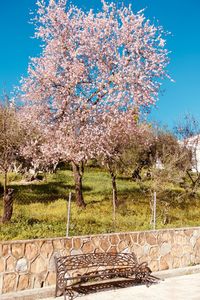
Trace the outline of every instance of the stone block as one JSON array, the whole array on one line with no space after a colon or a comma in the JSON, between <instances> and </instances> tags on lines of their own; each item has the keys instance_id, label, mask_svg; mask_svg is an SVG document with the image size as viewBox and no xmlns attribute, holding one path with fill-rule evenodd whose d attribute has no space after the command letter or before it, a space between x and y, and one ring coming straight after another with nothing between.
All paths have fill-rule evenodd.
<instances>
[{"instance_id":1,"label":"stone block","mask_svg":"<svg viewBox=\"0 0 200 300\"><path fill-rule=\"evenodd\" d=\"M122 253L131 253L130 247L129 247L125 248L125 249L120 252Z\"/></svg>"},{"instance_id":2,"label":"stone block","mask_svg":"<svg viewBox=\"0 0 200 300\"><path fill-rule=\"evenodd\" d=\"M55 255L53 254L50 259L48 265L48 270L54 272L55 272L56 269L55 264Z\"/></svg>"},{"instance_id":3,"label":"stone block","mask_svg":"<svg viewBox=\"0 0 200 300\"><path fill-rule=\"evenodd\" d=\"M184 230L184 234L188 237L191 237L193 233L193 232L192 228L191 230L187 229L188 230Z\"/></svg>"},{"instance_id":4,"label":"stone block","mask_svg":"<svg viewBox=\"0 0 200 300\"><path fill-rule=\"evenodd\" d=\"M73 238L73 249L76 249L77 250L81 248L82 244L81 239L79 238Z\"/></svg>"},{"instance_id":5,"label":"stone block","mask_svg":"<svg viewBox=\"0 0 200 300\"><path fill-rule=\"evenodd\" d=\"M200 259L200 248L196 246L195 245L193 253L195 256L195 257L199 257Z\"/></svg>"},{"instance_id":6,"label":"stone block","mask_svg":"<svg viewBox=\"0 0 200 300\"><path fill-rule=\"evenodd\" d=\"M181 244L174 244L172 247L171 251L171 255L174 257L179 257L179 258L183 256L183 249Z\"/></svg>"},{"instance_id":7,"label":"stone block","mask_svg":"<svg viewBox=\"0 0 200 300\"><path fill-rule=\"evenodd\" d=\"M174 235L174 243L177 244L182 244L183 246L183 244L187 243L188 238L187 237L187 236L183 234L178 234L178 233Z\"/></svg>"},{"instance_id":8,"label":"stone block","mask_svg":"<svg viewBox=\"0 0 200 300\"><path fill-rule=\"evenodd\" d=\"M54 240L53 241L53 246L54 250L59 250L64 249L64 241L59 239L57 240L58 239Z\"/></svg>"},{"instance_id":9,"label":"stone block","mask_svg":"<svg viewBox=\"0 0 200 300\"><path fill-rule=\"evenodd\" d=\"M195 247L200 249L200 238L197 238L195 243Z\"/></svg>"},{"instance_id":10,"label":"stone block","mask_svg":"<svg viewBox=\"0 0 200 300\"><path fill-rule=\"evenodd\" d=\"M163 270L167 268L172 269L173 265L173 258L171 254L169 253L165 255L160 258L160 270Z\"/></svg>"},{"instance_id":11,"label":"stone block","mask_svg":"<svg viewBox=\"0 0 200 300\"><path fill-rule=\"evenodd\" d=\"M3 280L3 273L0 273L0 296L2 294Z\"/></svg>"},{"instance_id":12,"label":"stone block","mask_svg":"<svg viewBox=\"0 0 200 300\"><path fill-rule=\"evenodd\" d=\"M200 257L199 256L195 256L193 260L194 263L196 264L200 264Z\"/></svg>"},{"instance_id":13,"label":"stone block","mask_svg":"<svg viewBox=\"0 0 200 300\"><path fill-rule=\"evenodd\" d=\"M61 248L63 249L57 250L57 252L53 252L58 254L58 256L64 256L69 255L68 249L67 251L65 248Z\"/></svg>"},{"instance_id":14,"label":"stone block","mask_svg":"<svg viewBox=\"0 0 200 300\"><path fill-rule=\"evenodd\" d=\"M193 235L190 239L190 244L194 247L196 243L197 240Z\"/></svg>"},{"instance_id":15,"label":"stone block","mask_svg":"<svg viewBox=\"0 0 200 300\"><path fill-rule=\"evenodd\" d=\"M143 245L146 243L145 233L144 232L140 232L138 236L138 244Z\"/></svg>"},{"instance_id":16,"label":"stone block","mask_svg":"<svg viewBox=\"0 0 200 300\"><path fill-rule=\"evenodd\" d=\"M117 253L118 252L117 247L118 246L111 246L108 251L108 252L113 253Z\"/></svg>"},{"instance_id":17,"label":"stone block","mask_svg":"<svg viewBox=\"0 0 200 300\"><path fill-rule=\"evenodd\" d=\"M70 253L70 251L72 248L72 239L68 239L64 241L64 248L66 249L67 253Z\"/></svg>"},{"instance_id":18,"label":"stone block","mask_svg":"<svg viewBox=\"0 0 200 300\"><path fill-rule=\"evenodd\" d=\"M41 288L44 283L42 282L41 281L40 276L39 278L36 274L34 277L33 288Z\"/></svg>"},{"instance_id":19,"label":"stone block","mask_svg":"<svg viewBox=\"0 0 200 300\"><path fill-rule=\"evenodd\" d=\"M110 247L111 246L109 240L108 242L108 238L102 238L100 241L100 247L103 251L104 252L108 252L108 250Z\"/></svg>"},{"instance_id":20,"label":"stone block","mask_svg":"<svg viewBox=\"0 0 200 300\"><path fill-rule=\"evenodd\" d=\"M128 244L126 240L122 241L120 241L117 247L118 248L118 252L121 252L126 251L124 250L128 248Z\"/></svg>"},{"instance_id":21,"label":"stone block","mask_svg":"<svg viewBox=\"0 0 200 300\"><path fill-rule=\"evenodd\" d=\"M170 257L169 254L166 255L160 258L160 270L165 270L170 268L171 265L172 267L172 262Z\"/></svg>"},{"instance_id":22,"label":"stone block","mask_svg":"<svg viewBox=\"0 0 200 300\"><path fill-rule=\"evenodd\" d=\"M193 236L197 238L200 237L200 230L199 229L195 229L194 231L193 229Z\"/></svg>"},{"instance_id":23,"label":"stone block","mask_svg":"<svg viewBox=\"0 0 200 300\"><path fill-rule=\"evenodd\" d=\"M145 256L149 256L150 247L149 244L145 244L143 247L143 253Z\"/></svg>"},{"instance_id":24,"label":"stone block","mask_svg":"<svg viewBox=\"0 0 200 300\"><path fill-rule=\"evenodd\" d=\"M11 273L9 274L4 274L3 279L3 293L7 293L15 291L16 282L17 276L15 273Z\"/></svg>"},{"instance_id":25,"label":"stone block","mask_svg":"<svg viewBox=\"0 0 200 300\"><path fill-rule=\"evenodd\" d=\"M154 260L159 258L160 256L159 247L157 246L152 246L151 248L150 246L149 254L150 258Z\"/></svg>"},{"instance_id":26,"label":"stone block","mask_svg":"<svg viewBox=\"0 0 200 300\"><path fill-rule=\"evenodd\" d=\"M181 259L176 257L174 257L173 260L173 266L171 267L176 268L180 268L181 266Z\"/></svg>"},{"instance_id":27,"label":"stone block","mask_svg":"<svg viewBox=\"0 0 200 300\"><path fill-rule=\"evenodd\" d=\"M12 248L11 251L13 256L18 259L24 256L24 251L25 245L22 243L14 243L16 244L12 244Z\"/></svg>"},{"instance_id":28,"label":"stone block","mask_svg":"<svg viewBox=\"0 0 200 300\"><path fill-rule=\"evenodd\" d=\"M83 254L83 251L80 249L72 249L70 254L72 255L76 255Z\"/></svg>"},{"instance_id":29,"label":"stone block","mask_svg":"<svg viewBox=\"0 0 200 300\"><path fill-rule=\"evenodd\" d=\"M149 264L150 262L150 260L148 256L144 256L144 254L142 257L138 258L138 263L140 264L146 262Z\"/></svg>"},{"instance_id":30,"label":"stone block","mask_svg":"<svg viewBox=\"0 0 200 300\"><path fill-rule=\"evenodd\" d=\"M184 257L181 258L181 267L185 267L190 265L191 261L191 257L190 254L186 254L182 256Z\"/></svg>"},{"instance_id":31,"label":"stone block","mask_svg":"<svg viewBox=\"0 0 200 300\"><path fill-rule=\"evenodd\" d=\"M132 245L131 250L131 252L132 252L136 255L137 259L141 258L143 255L143 247L139 245L136 244Z\"/></svg>"},{"instance_id":32,"label":"stone block","mask_svg":"<svg viewBox=\"0 0 200 300\"><path fill-rule=\"evenodd\" d=\"M26 256L28 260L33 260L38 254L38 248L36 244L32 243L27 243L25 247L25 256Z\"/></svg>"},{"instance_id":33,"label":"stone block","mask_svg":"<svg viewBox=\"0 0 200 300\"><path fill-rule=\"evenodd\" d=\"M26 258L24 257L25 258L21 258L17 261L16 266L16 272L26 272L28 269L28 262Z\"/></svg>"},{"instance_id":34,"label":"stone block","mask_svg":"<svg viewBox=\"0 0 200 300\"><path fill-rule=\"evenodd\" d=\"M93 253L94 251L94 246L92 242L90 241L88 241L84 243L82 247L82 252L85 254L89 253Z\"/></svg>"},{"instance_id":35,"label":"stone block","mask_svg":"<svg viewBox=\"0 0 200 300\"><path fill-rule=\"evenodd\" d=\"M7 271L14 272L15 270L16 259L12 256L9 256L6 260L6 271L9 272Z\"/></svg>"},{"instance_id":36,"label":"stone block","mask_svg":"<svg viewBox=\"0 0 200 300\"><path fill-rule=\"evenodd\" d=\"M100 245L100 242L101 238L97 236L95 236L91 238L91 240L95 248L95 250L99 249Z\"/></svg>"},{"instance_id":37,"label":"stone block","mask_svg":"<svg viewBox=\"0 0 200 300\"><path fill-rule=\"evenodd\" d=\"M131 236L129 233L125 233L124 235L124 239L127 243L129 245L132 243Z\"/></svg>"},{"instance_id":38,"label":"stone block","mask_svg":"<svg viewBox=\"0 0 200 300\"><path fill-rule=\"evenodd\" d=\"M100 248L96 248L94 252L95 253L103 253L106 252L101 249ZM110 249L110 248L109 247L109 249ZM109 251L109 250L108 249L108 251Z\"/></svg>"},{"instance_id":39,"label":"stone block","mask_svg":"<svg viewBox=\"0 0 200 300\"><path fill-rule=\"evenodd\" d=\"M17 289L18 291L27 289L29 286L29 275L27 274L25 275L20 275L18 280Z\"/></svg>"},{"instance_id":40,"label":"stone block","mask_svg":"<svg viewBox=\"0 0 200 300\"><path fill-rule=\"evenodd\" d=\"M47 270L47 268L46 261L40 256L38 256L31 264L31 269L30 267L31 273L38 274Z\"/></svg>"},{"instance_id":41,"label":"stone block","mask_svg":"<svg viewBox=\"0 0 200 300\"><path fill-rule=\"evenodd\" d=\"M118 233L118 236L120 241L124 241L125 239L125 234L123 233Z\"/></svg>"},{"instance_id":42,"label":"stone block","mask_svg":"<svg viewBox=\"0 0 200 300\"><path fill-rule=\"evenodd\" d=\"M56 283L56 276L55 272L49 272L47 276L46 283L48 285L55 285Z\"/></svg>"},{"instance_id":43,"label":"stone block","mask_svg":"<svg viewBox=\"0 0 200 300\"><path fill-rule=\"evenodd\" d=\"M154 260L150 261L148 265L149 267L152 271L153 272L160 270L159 269L159 264L158 260Z\"/></svg>"},{"instance_id":44,"label":"stone block","mask_svg":"<svg viewBox=\"0 0 200 300\"><path fill-rule=\"evenodd\" d=\"M160 255L163 256L169 253L170 253L170 252L172 248L171 244L166 242L165 242L161 245L160 250Z\"/></svg>"},{"instance_id":45,"label":"stone block","mask_svg":"<svg viewBox=\"0 0 200 300\"><path fill-rule=\"evenodd\" d=\"M40 251L40 255L44 257L44 258L48 258L52 255L53 251L53 246L51 241L45 241L41 247Z\"/></svg>"},{"instance_id":46,"label":"stone block","mask_svg":"<svg viewBox=\"0 0 200 300\"><path fill-rule=\"evenodd\" d=\"M172 243L173 241L173 235L174 237L173 233L172 233L169 231L165 231L163 232L159 232L158 234L157 241L158 239L158 244L160 245L164 243Z\"/></svg>"},{"instance_id":47,"label":"stone block","mask_svg":"<svg viewBox=\"0 0 200 300\"><path fill-rule=\"evenodd\" d=\"M10 256L10 245L8 244L6 244L2 246L2 256L7 257L9 254Z\"/></svg>"},{"instance_id":48,"label":"stone block","mask_svg":"<svg viewBox=\"0 0 200 300\"><path fill-rule=\"evenodd\" d=\"M183 250L183 255L186 254L192 254L193 253L193 249L192 245L188 243L189 244L186 244L182 246Z\"/></svg>"},{"instance_id":49,"label":"stone block","mask_svg":"<svg viewBox=\"0 0 200 300\"><path fill-rule=\"evenodd\" d=\"M137 244L138 242L138 233L132 233L131 235L131 239L133 244Z\"/></svg>"},{"instance_id":50,"label":"stone block","mask_svg":"<svg viewBox=\"0 0 200 300\"><path fill-rule=\"evenodd\" d=\"M156 245L157 244L157 240L154 234L150 233L146 233L145 235L146 239L146 242L150 245Z\"/></svg>"},{"instance_id":51,"label":"stone block","mask_svg":"<svg viewBox=\"0 0 200 300\"><path fill-rule=\"evenodd\" d=\"M0 259L0 273L5 271L5 261L1 256Z\"/></svg>"},{"instance_id":52,"label":"stone block","mask_svg":"<svg viewBox=\"0 0 200 300\"><path fill-rule=\"evenodd\" d=\"M117 234L114 234L109 236L109 240L111 244L111 245L116 246L117 246L119 242L119 238Z\"/></svg>"}]
</instances>

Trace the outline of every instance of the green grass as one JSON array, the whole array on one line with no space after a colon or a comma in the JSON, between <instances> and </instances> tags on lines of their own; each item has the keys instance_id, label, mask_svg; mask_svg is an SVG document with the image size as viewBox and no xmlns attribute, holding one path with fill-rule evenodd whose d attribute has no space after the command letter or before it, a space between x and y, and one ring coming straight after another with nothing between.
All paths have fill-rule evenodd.
<instances>
[{"instance_id":1,"label":"green grass","mask_svg":"<svg viewBox=\"0 0 200 300\"><path fill-rule=\"evenodd\" d=\"M85 210L77 207L72 196L70 235L79 235L125 231L145 230L151 229L150 222L150 208L149 203L150 195L148 191L148 182L140 185L125 177L118 177L117 182L120 206L117 209L115 226L113 225L112 216L112 191L111 182L109 174L100 169L90 168L85 173L83 182L84 190L84 195L87 206ZM23 239L64 236L66 232L67 206L67 202L69 191L74 191L74 186L72 174L70 170L60 170L56 174L48 175L46 181L25 185L20 184L21 177L9 174L10 186L14 187L15 191L14 210L12 219L9 224L0 225L0 240ZM186 226L199 226L200 204L199 197L187 199L187 194L180 198L179 194L184 192L181 188L172 186L162 195L161 199L170 203L169 214L169 224L164 225L162 214L163 209L159 198L158 200L157 213L157 228L179 227ZM0 215L2 212L2 200L0 203Z\"/></svg>"}]
</instances>

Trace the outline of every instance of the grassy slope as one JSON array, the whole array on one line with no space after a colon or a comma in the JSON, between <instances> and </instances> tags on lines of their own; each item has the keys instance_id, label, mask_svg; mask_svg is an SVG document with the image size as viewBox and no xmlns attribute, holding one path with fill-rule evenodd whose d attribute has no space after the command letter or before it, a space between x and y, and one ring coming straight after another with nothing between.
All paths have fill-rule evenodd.
<instances>
[{"instance_id":1,"label":"grassy slope","mask_svg":"<svg viewBox=\"0 0 200 300\"><path fill-rule=\"evenodd\" d=\"M117 182L119 191L120 206L117 210L116 225L114 229L112 218L112 194L110 176L102 170L95 169L91 169L85 172L84 181L84 196L88 207L84 210L76 207L72 200L70 235L76 235L102 233L117 231L129 231L150 229L150 219L149 194L145 188L141 189L138 184L127 178L118 178ZM64 236L66 229L67 203L66 199L70 190L73 192L73 180L71 171L66 171L60 171L56 174L48 176L47 181L35 184L25 185L13 184L15 189L14 213L11 223L6 225L0 225L0 240L23 239L45 237ZM199 225L200 203L199 199L191 199L177 200L177 192L171 188L167 201L171 203L169 212L170 222L168 225L163 225L162 210L159 200L157 209L158 213L157 228L168 227L194 226ZM0 214L2 210L2 200L0 206Z\"/></svg>"}]
</instances>

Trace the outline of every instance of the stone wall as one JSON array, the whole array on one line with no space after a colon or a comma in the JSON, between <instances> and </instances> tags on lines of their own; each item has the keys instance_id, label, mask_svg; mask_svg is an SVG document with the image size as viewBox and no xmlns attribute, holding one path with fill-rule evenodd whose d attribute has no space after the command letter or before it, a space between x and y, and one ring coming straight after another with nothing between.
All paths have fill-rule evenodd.
<instances>
[{"instance_id":1,"label":"stone wall","mask_svg":"<svg viewBox=\"0 0 200 300\"><path fill-rule=\"evenodd\" d=\"M200 263L200 228L183 228L179 229L174 229L150 231L111 234L64 238L43 239L19 241L0 242L0 294L16 291L41 287L55 284L55 274L54 255L65 255L96 252L134 252L137 256L139 262L148 261L150 268L154 271L182 267Z\"/></svg>"}]
</instances>

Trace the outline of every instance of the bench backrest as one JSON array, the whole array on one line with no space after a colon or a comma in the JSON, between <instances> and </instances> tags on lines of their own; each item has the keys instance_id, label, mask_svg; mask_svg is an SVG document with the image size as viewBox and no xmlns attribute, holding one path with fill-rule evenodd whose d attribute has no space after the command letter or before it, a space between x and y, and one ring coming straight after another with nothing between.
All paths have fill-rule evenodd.
<instances>
[{"instance_id":1,"label":"bench backrest","mask_svg":"<svg viewBox=\"0 0 200 300\"><path fill-rule=\"evenodd\" d=\"M118 266L116 267L125 266L136 266L137 262L137 259L134 253L88 253L90 254L73 255L69 256L57 257L55 259L57 272L63 270L67 271L93 267L113 267Z\"/></svg>"}]
</instances>

